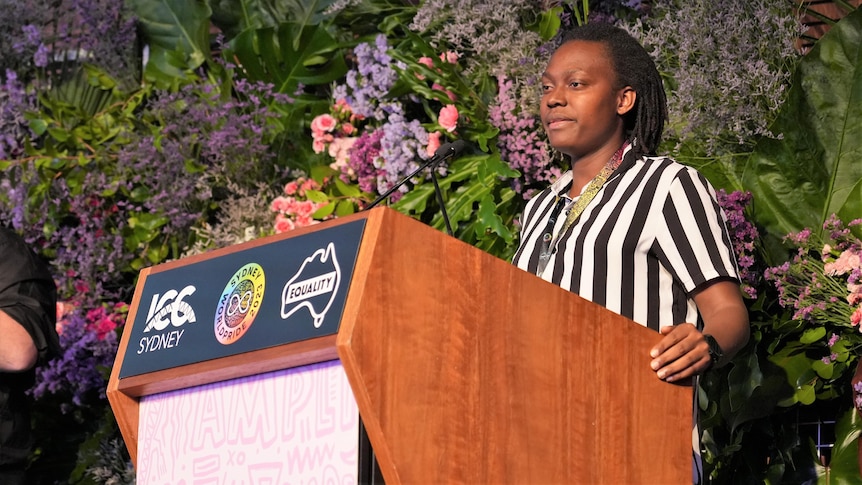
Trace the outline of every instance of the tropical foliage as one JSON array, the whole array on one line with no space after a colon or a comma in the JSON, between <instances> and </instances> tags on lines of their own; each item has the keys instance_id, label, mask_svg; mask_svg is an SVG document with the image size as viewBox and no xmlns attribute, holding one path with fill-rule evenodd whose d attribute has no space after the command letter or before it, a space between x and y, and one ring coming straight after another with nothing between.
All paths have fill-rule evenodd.
<instances>
[{"instance_id":1,"label":"tropical foliage","mask_svg":"<svg viewBox=\"0 0 862 485\"><path fill-rule=\"evenodd\" d=\"M472 150L438 166L436 174L455 237L507 260L517 245L518 217L526 199L564 169L546 142L537 121L537 79L560 28L587 21L616 21L640 38L655 58L667 85L671 113L663 151L700 169L718 188L737 251L752 322L752 340L731 365L705 375L699 393L707 470L715 483L860 482L855 443L862 427L853 408L850 380L859 359L858 268L840 272L836 265L858 252L862 228L862 165L858 158L862 130L860 58L862 11L847 15L804 56L795 49L801 12L789 4L763 0L743 2L513 0L504 8L486 0L208 0L29 0L0 0L5 14L0 23L0 219L18 230L52 264L63 304L58 311L65 354L41 370L35 389L37 444L33 468L46 481L128 483L134 477L104 396L105 381L140 268L352 213L363 208L428 159L443 142L467 140ZM384 202L443 231L446 225L429 174L419 174ZM833 451L823 460L800 424L807 415L836 421ZM832 278L829 292L787 293L792 278ZM70 430L58 439L55 429Z\"/></svg>"}]
</instances>

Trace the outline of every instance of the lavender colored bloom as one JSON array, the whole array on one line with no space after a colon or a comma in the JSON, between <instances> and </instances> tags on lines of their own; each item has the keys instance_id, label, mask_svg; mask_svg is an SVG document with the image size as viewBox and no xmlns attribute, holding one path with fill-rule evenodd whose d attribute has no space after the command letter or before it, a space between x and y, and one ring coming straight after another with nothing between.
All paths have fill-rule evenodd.
<instances>
[{"instance_id":1,"label":"lavender colored bloom","mask_svg":"<svg viewBox=\"0 0 862 485\"><path fill-rule=\"evenodd\" d=\"M24 141L31 135L25 115L28 111L35 110L37 101L34 93L28 91L22 82L18 80L17 73L8 69L5 74L5 82L0 83L0 159L13 159L23 154Z\"/></svg>"},{"instance_id":2,"label":"lavender colored bloom","mask_svg":"<svg viewBox=\"0 0 862 485\"><path fill-rule=\"evenodd\" d=\"M356 68L349 71L345 77L345 84L337 85L333 91L333 97L336 101L340 99L347 101L354 113L366 118L371 118L381 121L385 120L391 113L399 111L399 105L394 101L386 101L389 92L397 80L398 74L396 68L401 69L407 68L400 62L394 62L387 52L388 47L385 35L380 34L376 37L374 45L363 43L356 46L354 52L356 59Z\"/></svg>"},{"instance_id":3,"label":"lavender colored bloom","mask_svg":"<svg viewBox=\"0 0 862 485\"><path fill-rule=\"evenodd\" d=\"M356 68L349 71L345 78L345 84L336 86L333 91L333 97L336 102L345 102L349 107L351 113L363 119L381 122L371 133L362 133L350 151L348 163L342 168L342 178L355 178L361 190L374 193L382 193L418 166L418 160L426 158L425 148L428 143L428 133L419 121L406 119L401 101L387 98L389 92L397 80L399 71L407 68L401 62L394 63L388 52L388 44L385 35L378 35L373 45L366 43L358 45L354 50L356 58ZM392 196L392 201L397 200L401 195L397 193Z\"/></svg>"},{"instance_id":4,"label":"lavender colored bloom","mask_svg":"<svg viewBox=\"0 0 862 485\"><path fill-rule=\"evenodd\" d=\"M378 169L381 145L380 147L380 141L384 134L382 130L378 130L371 132L365 132L358 138L350 152L349 160L345 168L345 172L352 171L358 183L359 187L362 191L372 193L377 192L377 184L378 176L382 174L382 170ZM343 172L342 179L348 181L347 174Z\"/></svg>"},{"instance_id":5,"label":"lavender colored bloom","mask_svg":"<svg viewBox=\"0 0 862 485\"><path fill-rule=\"evenodd\" d=\"M651 14L625 27L650 51L660 71L674 80L673 95L668 98L669 111L668 136L678 141L697 140L701 145L705 142L708 156L740 151L760 137L781 137L769 131L770 124L787 95L793 68L800 57L793 44L803 29L793 9L777 9L770 0L754 0L743 2L732 0L715 0L707 2L682 2L674 0L657 0L651 4Z\"/></svg>"},{"instance_id":6,"label":"lavender colored bloom","mask_svg":"<svg viewBox=\"0 0 862 485\"><path fill-rule=\"evenodd\" d=\"M34 65L41 68L48 66L49 58L48 59L49 53L48 48L44 44L40 44L35 53L33 57Z\"/></svg>"},{"instance_id":7,"label":"lavender colored bloom","mask_svg":"<svg viewBox=\"0 0 862 485\"><path fill-rule=\"evenodd\" d=\"M736 257L740 280L745 295L752 299L757 298L757 286L759 282L759 275L755 267L756 261L754 257L755 251L755 241L759 238L759 234L755 226L745 217L745 212L752 199L752 194L748 192L735 191L729 194L721 188L716 194L717 201L725 214L726 224Z\"/></svg>"},{"instance_id":8,"label":"lavender colored bloom","mask_svg":"<svg viewBox=\"0 0 862 485\"><path fill-rule=\"evenodd\" d=\"M376 168L380 169L377 181L377 190L381 193L387 190L405 175L418 168L418 160L427 156L423 151L428 142L428 133L417 120L407 121L399 111L390 115L388 122L382 125L380 129L383 135L380 141L380 156L376 162ZM407 187L402 186L402 192L406 192ZM393 200L397 200L397 194Z\"/></svg>"},{"instance_id":9,"label":"lavender colored bloom","mask_svg":"<svg viewBox=\"0 0 862 485\"><path fill-rule=\"evenodd\" d=\"M73 411L72 405L83 406L106 400L104 371L111 367L116 355L118 344L117 333L111 332L101 335L92 329L83 310L78 309L69 315L60 333L60 343L63 353L60 357L49 361L47 365L37 368L35 386L29 391L36 399L48 395L70 395L71 403L63 403L60 408L64 413Z\"/></svg>"},{"instance_id":10,"label":"lavender colored bloom","mask_svg":"<svg viewBox=\"0 0 862 485\"><path fill-rule=\"evenodd\" d=\"M501 76L498 79L498 92L496 102L489 109L489 121L500 130L497 142L501 157L513 169L521 172L523 182L528 186L540 183L553 181L561 175L560 167L554 165L550 153L550 148L545 138L541 136L540 125L536 117L519 105L513 81ZM515 190L527 197L525 192L519 185L521 180L514 180Z\"/></svg>"}]
</instances>

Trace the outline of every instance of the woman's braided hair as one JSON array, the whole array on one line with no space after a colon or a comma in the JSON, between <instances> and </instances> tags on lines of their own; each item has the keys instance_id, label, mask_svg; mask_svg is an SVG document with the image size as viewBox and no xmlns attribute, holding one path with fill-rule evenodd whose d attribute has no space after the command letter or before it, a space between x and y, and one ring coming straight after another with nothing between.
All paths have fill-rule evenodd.
<instances>
[{"instance_id":1,"label":"woman's braided hair","mask_svg":"<svg viewBox=\"0 0 862 485\"><path fill-rule=\"evenodd\" d=\"M629 141L636 140L632 147L638 155L655 155L658 147L667 117L667 101L661 78L654 62L641 44L626 31L610 24L597 22L575 27L561 33L559 45L572 41L587 41L603 43L609 52L619 87L630 86L637 93L635 107L624 116L624 125Z\"/></svg>"}]
</instances>

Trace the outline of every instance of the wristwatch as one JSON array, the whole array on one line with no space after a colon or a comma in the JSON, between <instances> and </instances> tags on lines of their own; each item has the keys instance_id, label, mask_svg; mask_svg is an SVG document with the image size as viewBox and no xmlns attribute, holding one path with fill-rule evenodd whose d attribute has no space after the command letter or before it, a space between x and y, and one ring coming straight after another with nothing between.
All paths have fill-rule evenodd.
<instances>
[{"instance_id":1,"label":"wristwatch","mask_svg":"<svg viewBox=\"0 0 862 485\"><path fill-rule=\"evenodd\" d=\"M716 365L720 361L723 356L723 351L720 346L716 340L712 335L708 334L702 334L707 343L709 348L708 350L711 361L711 367Z\"/></svg>"}]
</instances>

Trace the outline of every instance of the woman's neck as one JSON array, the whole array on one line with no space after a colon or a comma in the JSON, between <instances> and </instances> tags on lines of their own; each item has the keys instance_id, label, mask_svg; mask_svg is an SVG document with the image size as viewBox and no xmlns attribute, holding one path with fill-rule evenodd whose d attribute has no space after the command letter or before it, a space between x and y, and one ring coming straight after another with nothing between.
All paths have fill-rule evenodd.
<instances>
[{"instance_id":1,"label":"woman's neck","mask_svg":"<svg viewBox=\"0 0 862 485\"><path fill-rule=\"evenodd\" d=\"M581 193L584 187L592 181L602 170L606 166L623 144L623 141L617 144L608 144L590 154L572 160L572 169L573 181L569 195L573 198L578 197Z\"/></svg>"}]
</instances>

